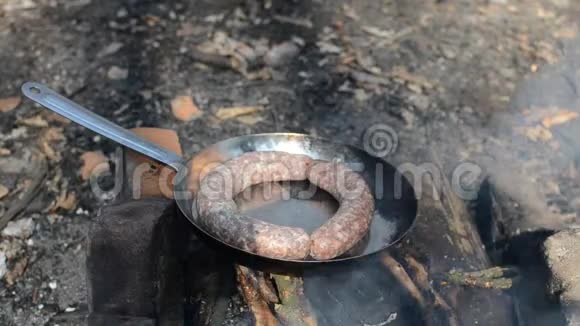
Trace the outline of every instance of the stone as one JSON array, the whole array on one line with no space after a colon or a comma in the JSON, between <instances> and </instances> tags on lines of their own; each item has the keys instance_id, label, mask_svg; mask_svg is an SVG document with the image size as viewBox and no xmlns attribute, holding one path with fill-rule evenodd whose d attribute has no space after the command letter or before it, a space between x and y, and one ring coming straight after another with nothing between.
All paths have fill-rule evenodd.
<instances>
[{"instance_id":1,"label":"stone","mask_svg":"<svg viewBox=\"0 0 580 326\"><path fill-rule=\"evenodd\" d=\"M297 44L291 41L287 41L274 46L267 52L264 58L264 62L269 66L274 67L278 67L285 66L291 62L298 54L301 51Z\"/></svg>"},{"instance_id":2,"label":"stone","mask_svg":"<svg viewBox=\"0 0 580 326\"><path fill-rule=\"evenodd\" d=\"M119 66L113 66L108 70L107 75L107 77L111 80L123 80L127 78L129 73L128 69L117 67Z\"/></svg>"},{"instance_id":3,"label":"stone","mask_svg":"<svg viewBox=\"0 0 580 326\"><path fill-rule=\"evenodd\" d=\"M568 325L580 325L580 229L573 229L561 231L549 237L544 243L544 253L547 264L552 273L551 289L553 294L559 295L566 320Z\"/></svg>"},{"instance_id":4,"label":"stone","mask_svg":"<svg viewBox=\"0 0 580 326\"><path fill-rule=\"evenodd\" d=\"M6 255L2 252L0 252L0 279L4 277L4 276L8 271L7 264L7 260Z\"/></svg>"},{"instance_id":5,"label":"stone","mask_svg":"<svg viewBox=\"0 0 580 326\"><path fill-rule=\"evenodd\" d=\"M32 234L34 229L34 223L32 218L24 218L16 221L12 221L8 223L6 227L2 231L2 235L9 237L15 237L25 239L29 238Z\"/></svg>"},{"instance_id":6,"label":"stone","mask_svg":"<svg viewBox=\"0 0 580 326\"><path fill-rule=\"evenodd\" d=\"M97 57L101 58L109 55L114 54L120 50L123 46L124 44L120 42L113 42L101 50L97 55Z\"/></svg>"}]
</instances>

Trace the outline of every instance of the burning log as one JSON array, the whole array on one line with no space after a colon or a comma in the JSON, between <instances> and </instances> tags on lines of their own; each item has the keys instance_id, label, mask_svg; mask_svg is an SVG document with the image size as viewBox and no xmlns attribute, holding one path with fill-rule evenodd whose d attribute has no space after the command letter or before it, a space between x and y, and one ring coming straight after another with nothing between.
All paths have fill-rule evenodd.
<instances>
[{"instance_id":1,"label":"burning log","mask_svg":"<svg viewBox=\"0 0 580 326\"><path fill-rule=\"evenodd\" d=\"M285 323L285 325L292 326L317 326L316 318L311 309L310 304L304 294L304 285L303 278L284 275L272 274L278 288L281 303L275 306L276 312Z\"/></svg>"},{"instance_id":2,"label":"burning log","mask_svg":"<svg viewBox=\"0 0 580 326\"><path fill-rule=\"evenodd\" d=\"M387 268L416 301L425 314L424 319L430 326L436 318L434 309L440 309L444 311L447 316L445 324L452 326L459 325L457 318L448 304L437 291L432 288L429 281L429 276L424 266L420 264L417 260L410 256L405 257L406 262L410 265L413 272L414 278L411 277L403 266L396 261L393 257L386 253L382 257L382 262Z\"/></svg>"},{"instance_id":3,"label":"burning log","mask_svg":"<svg viewBox=\"0 0 580 326\"><path fill-rule=\"evenodd\" d=\"M251 274L247 268L237 265L236 270L237 278L242 295L247 304L252 312L255 319L255 326L278 326L278 321L271 311L266 301L262 295L260 290L256 287L256 283L251 280L252 278Z\"/></svg>"},{"instance_id":4,"label":"burning log","mask_svg":"<svg viewBox=\"0 0 580 326\"><path fill-rule=\"evenodd\" d=\"M474 324L485 320L489 324L512 325L512 302L507 294L495 289L504 288L510 281L494 279L493 286L475 288L466 286L466 280L478 279L470 285L480 284L480 279L474 276L490 276L499 271L507 272L503 269L493 269L474 220L466 204L453 189L445 172L440 180L424 180L422 189L433 189L437 191L429 194L423 193L419 203L417 224L405 243L397 247L393 253L405 258L403 263L408 270L414 271L415 281L432 294L429 298L429 305L439 306L444 313L450 314L457 324ZM447 275L450 270L476 271L471 274L454 274L454 281L442 287L435 281L438 275ZM439 155L432 153L432 159L444 172L445 163Z\"/></svg>"}]
</instances>

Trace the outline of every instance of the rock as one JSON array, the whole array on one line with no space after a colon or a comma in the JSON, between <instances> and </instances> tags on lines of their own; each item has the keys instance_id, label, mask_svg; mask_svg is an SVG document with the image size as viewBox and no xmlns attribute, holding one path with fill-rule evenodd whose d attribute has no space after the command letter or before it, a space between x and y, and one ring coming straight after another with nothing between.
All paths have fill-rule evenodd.
<instances>
[{"instance_id":1,"label":"rock","mask_svg":"<svg viewBox=\"0 0 580 326\"><path fill-rule=\"evenodd\" d=\"M424 95L420 94L412 94L409 96L409 100L413 105L415 107L421 111L425 111L429 108L430 102L428 97Z\"/></svg>"},{"instance_id":2,"label":"rock","mask_svg":"<svg viewBox=\"0 0 580 326\"><path fill-rule=\"evenodd\" d=\"M7 260L6 255L2 252L0 252L0 279L4 277L8 270L7 267Z\"/></svg>"},{"instance_id":3,"label":"rock","mask_svg":"<svg viewBox=\"0 0 580 326\"><path fill-rule=\"evenodd\" d=\"M7 194L8 196L9 190L6 186L5 186L1 184L0 185L0 199L3 199Z\"/></svg>"},{"instance_id":4,"label":"rock","mask_svg":"<svg viewBox=\"0 0 580 326\"><path fill-rule=\"evenodd\" d=\"M203 111L201 111L193 101L192 96L178 96L171 101L171 106L172 112L175 118L181 121L187 122L200 117L203 115Z\"/></svg>"},{"instance_id":5,"label":"rock","mask_svg":"<svg viewBox=\"0 0 580 326\"><path fill-rule=\"evenodd\" d=\"M83 162L83 166L81 168L80 173L82 180L88 180L93 172L93 171L97 172L99 171L108 170L109 166L107 157L103 153L102 151L93 151L91 152L86 152L82 154L80 158ZM98 171L94 170L98 168Z\"/></svg>"},{"instance_id":6,"label":"rock","mask_svg":"<svg viewBox=\"0 0 580 326\"><path fill-rule=\"evenodd\" d=\"M29 238L32 234L34 229L34 223L32 218L25 218L18 220L9 222L6 227L2 231L2 236L15 237L25 239Z\"/></svg>"},{"instance_id":7,"label":"rock","mask_svg":"<svg viewBox=\"0 0 580 326\"><path fill-rule=\"evenodd\" d=\"M117 52L123 47L123 43L119 42L113 42L101 50L97 55L98 58L100 58L113 54Z\"/></svg>"},{"instance_id":8,"label":"rock","mask_svg":"<svg viewBox=\"0 0 580 326\"><path fill-rule=\"evenodd\" d=\"M580 230L566 230L557 233L548 238L544 244L544 254L553 277L551 287L553 293L560 296L560 299L568 325L580 325Z\"/></svg>"},{"instance_id":9,"label":"rock","mask_svg":"<svg viewBox=\"0 0 580 326\"><path fill-rule=\"evenodd\" d=\"M291 62L298 54L301 51L297 44L292 41L288 41L274 46L265 54L264 61L268 66L275 67L279 67L284 66Z\"/></svg>"},{"instance_id":10,"label":"rock","mask_svg":"<svg viewBox=\"0 0 580 326\"><path fill-rule=\"evenodd\" d=\"M125 8L121 8L117 11L116 16L119 18L124 18L128 16L128 10Z\"/></svg>"},{"instance_id":11,"label":"rock","mask_svg":"<svg viewBox=\"0 0 580 326\"><path fill-rule=\"evenodd\" d=\"M3 112L8 112L16 108L21 102L21 98L19 97L10 97L6 98L0 99L0 112L5 113Z\"/></svg>"},{"instance_id":12,"label":"rock","mask_svg":"<svg viewBox=\"0 0 580 326\"><path fill-rule=\"evenodd\" d=\"M107 75L107 77L111 80L122 80L127 78L129 73L128 69L121 68L117 66L113 66L108 70Z\"/></svg>"},{"instance_id":13,"label":"rock","mask_svg":"<svg viewBox=\"0 0 580 326\"><path fill-rule=\"evenodd\" d=\"M316 43L321 53L328 54L339 54L342 52L342 48L341 48L334 44L329 42L324 41L320 41Z\"/></svg>"}]
</instances>

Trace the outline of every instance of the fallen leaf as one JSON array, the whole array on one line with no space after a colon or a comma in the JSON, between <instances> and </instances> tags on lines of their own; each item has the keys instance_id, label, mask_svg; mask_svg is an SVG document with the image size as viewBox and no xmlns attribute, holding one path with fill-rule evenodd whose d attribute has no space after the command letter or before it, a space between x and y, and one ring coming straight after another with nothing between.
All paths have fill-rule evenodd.
<instances>
[{"instance_id":1,"label":"fallen leaf","mask_svg":"<svg viewBox=\"0 0 580 326\"><path fill-rule=\"evenodd\" d=\"M170 168L143 155L133 151L128 151L126 156L129 171L126 171L132 180L130 181L133 199L138 199L150 197L164 197L172 199L173 195L172 189L175 172ZM136 128L130 130L143 138L156 144L181 156L182 150L176 130L156 128Z\"/></svg>"},{"instance_id":2,"label":"fallen leaf","mask_svg":"<svg viewBox=\"0 0 580 326\"><path fill-rule=\"evenodd\" d=\"M328 54L338 54L342 52L342 49L338 46L332 43L325 41L319 41L316 43L321 53Z\"/></svg>"},{"instance_id":3,"label":"fallen leaf","mask_svg":"<svg viewBox=\"0 0 580 326\"><path fill-rule=\"evenodd\" d=\"M393 36L393 31L389 31L372 26L363 26L362 29L364 31L371 35L378 37L381 37L388 38Z\"/></svg>"},{"instance_id":4,"label":"fallen leaf","mask_svg":"<svg viewBox=\"0 0 580 326\"><path fill-rule=\"evenodd\" d=\"M6 186L5 186L1 184L0 185L0 199L3 199L7 194L8 196L9 190Z\"/></svg>"},{"instance_id":5,"label":"fallen leaf","mask_svg":"<svg viewBox=\"0 0 580 326\"><path fill-rule=\"evenodd\" d=\"M67 192L64 189L56 199L54 203L50 208L49 211L54 212L61 208L68 211L73 210L76 206L77 202L77 198L75 193L73 192Z\"/></svg>"},{"instance_id":6,"label":"fallen leaf","mask_svg":"<svg viewBox=\"0 0 580 326\"><path fill-rule=\"evenodd\" d=\"M343 5L342 9L345 16L354 20L357 21L361 18L360 17L356 11L350 6L347 4L343 4Z\"/></svg>"},{"instance_id":7,"label":"fallen leaf","mask_svg":"<svg viewBox=\"0 0 580 326\"><path fill-rule=\"evenodd\" d=\"M533 127L523 128L523 132L526 137L531 140L535 142L542 141L546 142L552 139L553 135L550 130L541 126L535 126Z\"/></svg>"},{"instance_id":8,"label":"fallen leaf","mask_svg":"<svg viewBox=\"0 0 580 326\"><path fill-rule=\"evenodd\" d=\"M44 117L50 122L56 122L65 125L67 125L71 123L71 120L53 112L47 111L44 112Z\"/></svg>"},{"instance_id":9,"label":"fallen leaf","mask_svg":"<svg viewBox=\"0 0 580 326\"><path fill-rule=\"evenodd\" d=\"M44 127L48 127L48 122L40 115L36 115L36 116L24 119L19 121L21 123L28 126L35 127L43 128Z\"/></svg>"},{"instance_id":10,"label":"fallen leaf","mask_svg":"<svg viewBox=\"0 0 580 326\"><path fill-rule=\"evenodd\" d=\"M579 114L577 112L569 111L565 111L553 116L545 117L542 121L542 125L547 128L551 128L553 126L563 124L569 121L577 118Z\"/></svg>"},{"instance_id":11,"label":"fallen leaf","mask_svg":"<svg viewBox=\"0 0 580 326\"><path fill-rule=\"evenodd\" d=\"M8 149L4 148L0 148L0 156L6 156L11 154L11 151Z\"/></svg>"},{"instance_id":12,"label":"fallen leaf","mask_svg":"<svg viewBox=\"0 0 580 326\"><path fill-rule=\"evenodd\" d=\"M139 128L134 128L130 130L141 137L142 137L155 143L156 144L177 154L180 156L182 155L182 150L178 135L175 131L176 130L157 128L152 128L143 127Z\"/></svg>"},{"instance_id":13,"label":"fallen leaf","mask_svg":"<svg viewBox=\"0 0 580 326\"><path fill-rule=\"evenodd\" d=\"M54 127L50 127L52 128L49 128L43 133L41 137L45 140L50 142L55 141L64 140L65 138L63 132L63 128Z\"/></svg>"},{"instance_id":14,"label":"fallen leaf","mask_svg":"<svg viewBox=\"0 0 580 326\"><path fill-rule=\"evenodd\" d=\"M272 18L278 22L290 24L310 29L311 28L313 27L313 24L311 20L303 18L296 18L285 16L278 15L274 15Z\"/></svg>"},{"instance_id":15,"label":"fallen leaf","mask_svg":"<svg viewBox=\"0 0 580 326\"><path fill-rule=\"evenodd\" d=\"M226 120L252 114L263 110L263 107L255 106L257 107L250 106L245 107L240 107L222 108L218 109L215 115L218 119L222 120Z\"/></svg>"},{"instance_id":16,"label":"fallen leaf","mask_svg":"<svg viewBox=\"0 0 580 326\"><path fill-rule=\"evenodd\" d=\"M6 283L10 286L14 285L16 281L24 272L25 271L28 264L28 258L24 257L15 263L13 267L5 276Z\"/></svg>"},{"instance_id":17,"label":"fallen leaf","mask_svg":"<svg viewBox=\"0 0 580 326\"><path fill-rule=\"evenodd\" d=\"M91 152L86 152L82 154L80 158L83 162L80 172L81 178L84 180L88 180L96 167L104 163L108 163L108 158L104 155L102 151L93 151Z\"/></svg>"},{"instance_id":18,"label":"fallen leaf","mask_svg":"<svg viewBox=\"0 0 580 326\"><path fill-rule=\"evenodd\" d=\"M412 74L402 67L396 67L391 71L390 76L408 83L416 84L427 89L431 89L435 87L435 84L422 76Z\"/></svg>"},{"instance_id":19,"label":"fallen leaf","mask_svg":"<svg viewBox=\"0 0 580 326\"><path fill-rule=\"evenodd\" d=\"M19 97L10 97L6 98L0 99L0 112L8 112L16 108L21 102L21 98Z\"/></svg>"},{"instance_id":20,"label":"fallen leaf","mask_svg":"<svg viewBox=\"0 0 580 326\"><path fill-rule=\"evenodd\" d=\"M554 37L561 39L572 39L576 37L577 35L577 27L574 25L570 26L566 26L559 29L554 32Z\"/></svg>"},{"instance_id":21,"label":"fallen leaf","mask_svg":"<svg viewBox=\"0 0 580 326\"><path fill-rule=\"evenodd\" d=\"M178 96L171 101L171 106L173 115L179 120L184 121L190 121L194 119L199 118L203 113L195 104L190 96Z\"/></svg>"},{"instance_id":22,"label":"fallen leaf","mask_svg":"<svg viewBox=\"0 0 580 326\"><path fill-rule=\"evenodd\" d=\"M44 140L40 140L39 142L40 146L40 149L45 156L51 161L55 161L56 162L60 161L61 158L60 153L56 152L49 143L48 141Z\"/></svg>"},{"instance_id":23,"label":"fallen leaf","mask_svg":"<svg viewBox=\"0 0 580 326\"><path fill-rule=\"evenodd\" d=\"M242 123L249 125L253 125L259 122L263 121L263 117L258 115L245 115L237 118L236 120Z\"/></svg>"}]
</instances>

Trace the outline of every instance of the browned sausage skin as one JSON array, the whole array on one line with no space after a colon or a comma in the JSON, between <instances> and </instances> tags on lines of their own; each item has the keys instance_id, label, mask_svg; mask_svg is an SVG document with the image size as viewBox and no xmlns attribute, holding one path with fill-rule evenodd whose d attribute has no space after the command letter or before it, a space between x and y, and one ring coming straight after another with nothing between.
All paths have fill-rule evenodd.
<instances>
[{"instance_id":1,"label":"browned sausage skin","mask_svg":"<svg viewBox=\"0 0 580 326\"><path fill-rule=\"evenodd\" d=\"M265 256L280 259L303 259L310 255L317 260L327 260L338 256L354 246L367 232L374 209L374 201L366 183L361 176L339 163L312 160L309 156L275 152L250 152L228 161L212 170L202 179L197 197L198 209L204 228L227 243L239 248ZM310 236L301 228L281 226L268 223L240 214L233 199L236 195L252 185L266 182L307 180L335 197L341 206L335 215Z\"/></svg>"}]
</instances>

